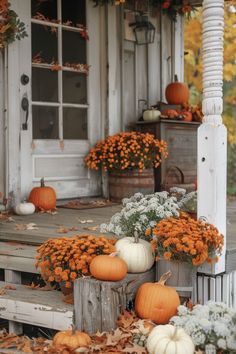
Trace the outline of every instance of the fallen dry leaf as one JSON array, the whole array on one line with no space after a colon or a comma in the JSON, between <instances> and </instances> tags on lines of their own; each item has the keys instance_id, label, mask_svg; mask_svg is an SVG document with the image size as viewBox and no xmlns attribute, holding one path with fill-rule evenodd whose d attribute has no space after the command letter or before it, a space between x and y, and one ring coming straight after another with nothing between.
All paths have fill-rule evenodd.
<instances>
[{"instance_id":1,"label":"fallen dry leaf","mask_svg":"<svg viewBox=\"0 0 236 354\"><path fill-rule=\"evenodd\" d=\"M15 286L14 288L14 286L10 284L6 284L5 286L4 284L4 289L11 290L17 290Z\"/></svg>"},{"instance_id":2,"label":"fallen dry leaf","mask_svg":"<svg viewBox=\"0 0 236 354\"><path fill-rule=\"evenodd\" d=\"M58 233L67 233L73 231L78 231L78 228L76 227L72 227L68 228L68 227L61 226L55 231Z\"/></svg>"},{"instance_id":3,"label":"fallen dry leaf","mask_svg":"<svg viewBox=\"0 0 236 354\"><path fill-rule=\"evenodd\" d=\"M27 224L16 224L15 230L23 231L26 230L38 230L38 228L36 224L34 223L29 223Z\"/></svg>"},{"instance_id":4,"label":"fallen dry leaf","mask_svg":"<svg viewBox=\"0 0 236 354\"><path fill-rule=\"evenodd\" d=\"M50 291L54 290L54 286L53 288L50 284L46 284L45 286L41 287L40 286L35 284L33 282L29 285L25 285L25 287L30 289L33 290L46 291Z\"/></svg>"},{"instance_id":5,"label":"fallen dry leaf","mask_svg":"<svg viewBox=\"0 0 236 354\"><path fill-rule=\"evenodd\" d=\"M96 231L101 227L98 225L94 226L86 227L83 227L84 230L95 231Z\"/></svg>"},{"instance_id":6,"label":"fallen dry leaf","mask_svg":"<svg viewBox=\"0 0 236 354\"><path fill-rule=\"evenodd\" d=\"M91 223L95 222L94 221L90 219L86 220L82 220L78 219L78 222L82 224Z\"/></svg>"},{"instance_id":7,"label":"fallen dry leaf","mask_svg":"<svg viewBox=\"0 0 236 354\"><path fill-rule=\"evenodd\" d=\"M0 296L5 295L6 294L6 290L4 288L0 288Z\"/></svg>"},{"instance_id":8,"label":"fallen dry leaf","mask_svg":"<svg viewBox=\"0 0 236 354\"><path fill-rule=\"evenodd\" d=\"M0 212L0 221L13 222L14 222L14 220L9 212Z\"/></svg>"}]
</instances>

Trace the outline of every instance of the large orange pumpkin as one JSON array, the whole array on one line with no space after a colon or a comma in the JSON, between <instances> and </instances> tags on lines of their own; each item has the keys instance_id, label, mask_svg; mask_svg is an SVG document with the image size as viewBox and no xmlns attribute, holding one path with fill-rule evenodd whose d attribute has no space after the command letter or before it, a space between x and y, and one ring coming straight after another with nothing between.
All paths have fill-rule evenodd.
<instances>
[{"instance_id":1,"label":"large orange pumpkin","mask_svg":"<svg viewBox=\"0 0 236 354\"><path fill-rule=\"evenodd\" d=\"M56 208L56 195L55 191L52 187L46 186L45 185L43 177L40 182L41 182L41 186L40 187L36 187L32 189L29 196L28 201L34 204L37 209L47 210L51 210Z\"/></svg>"},{"instance_id":2,"label":"large orange pumpkin","mask_svg":"<svg viewBox=\"0 0 236 354\"><path fill-rule=\"evenodd\" d=\"M71 349L71 350L75 350L80 347L86 347L90 345L91 341L91 339L88 334L73 329L71 330L61 331L56 334L53 339L53 345L56 347L60 347L65 346Z\"/></svg>"},{"instance_id":3,"label":"large orange pumpkin","mask_svg":"<svg viewBox=\"0 0 236 354\"><path fill-rule=\"evenodd\" d=\"M121 280L126 276L128 269L126 262L122 259L116 256L116 254L113 254L109 255L100 255L95 257L90 264L90 271L93 277L100 280L111 281L117 281Z\"/></svg>"},{"instance_id":4,"label":"large orange pumpkin","mask_svg":"<svg viewBox=\"0 0 236 354\"><path fill-rule=\"evenodd\" d=\"M138 316L143 319L148 319L153 321L158 324L164 324L168 323L171 317L177 313L177 308L180 304L180 300L178 295L175 289L164 285L165 283L170 276L171 276L171 272L166 272L157 283L145 283L141 285L137 292L135 300L135 310Z\"/></svg>"},{"instance_id":5,"label":"large orange pumpkin","mask_svg":"<svg viewBox=\"0 0 236 354\"><path fill-rule=\"evenodd\" d=\"M178 78L176 74L175 76L175 82L170 83L166 88L166 89L165 93L167 102L170 104L178 105L182 105L187 103L189 99L189 90L186 84L181 82L178 82Z\"/></svg>"}]
</instances>

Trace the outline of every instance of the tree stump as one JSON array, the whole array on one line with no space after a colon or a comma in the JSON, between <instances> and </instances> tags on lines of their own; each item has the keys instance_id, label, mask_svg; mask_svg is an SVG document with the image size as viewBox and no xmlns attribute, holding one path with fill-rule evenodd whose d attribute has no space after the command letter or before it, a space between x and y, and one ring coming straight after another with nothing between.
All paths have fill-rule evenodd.
<instances>
[{"instance_id":1,"label":"tree stump","mask_svg":"<svg viewBox=\"0 0 236 354\"><path fill-rule=\"evenodd\" d=\"M97 280L93 278L88 277L77 279L74 283L74 298L75 318L76 328L81 331L84 331L88 333L94 333L98 331L109 331L116 328L116 322L119 315L126 308L130 309L130 306L133 302L136 292L140 285L146 282L153 282L155 278L155 271L153 267L152 269L144 273L134 274L128 274L122 281L114 282Z\"/></svg>"}]
</instances>

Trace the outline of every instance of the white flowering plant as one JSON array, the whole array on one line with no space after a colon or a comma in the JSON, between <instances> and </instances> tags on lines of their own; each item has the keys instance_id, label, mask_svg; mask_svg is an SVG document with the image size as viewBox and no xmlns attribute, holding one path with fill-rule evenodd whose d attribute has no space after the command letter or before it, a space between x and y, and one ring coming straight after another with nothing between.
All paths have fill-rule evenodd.
<instances>
[{"instance_id":1,"label":"white flowering plant","mask_svg":"<svg viewBox=\"0 0 236 354\"><path fill-rule=\"evenodd\" d=\"M204 351L207 346L211 346L217 352L224 354L236 354L236 311L228 307L223 303L210 301L203 305L197 304L191 309L183 305L178 306L178 315L171 318L170 323L185 330L191 337L197 349Z\"/></svg>"},{"instance_id":2,"label":"white flowering plant","mask_svg":"<svg viewBox=\"0 0 236 354\"><path fill-rule=\"evenodd\" d=\"M183 211L191 213L193 213L197 212L197 191L193 191L189 193L186 193L186 190L182 188L174 187L173 186L170 190L170 195L175 196L177 199L179 208Z\"/></svg>"},{"instance_id":3,"label":"white flowering plant","mask_svg":"<svg viewBox=\"0 0 236 354\"><path fill-rule=\"evenodd\" d=\"M136 231L141 238L149 239L145 234L146 229L153 229L159 221L166 218L173 217L179 218L179 208L176 197L170 196L168 192L164 191L144 196L142 193L137 193L130 198L126 198L122 200L123 207L121 211L112 216L111 221L107 224L101 224L100 229L101 233L107 232L111 232L119 236L126 236L133 237Z\"/></svg>"}]
</instances>

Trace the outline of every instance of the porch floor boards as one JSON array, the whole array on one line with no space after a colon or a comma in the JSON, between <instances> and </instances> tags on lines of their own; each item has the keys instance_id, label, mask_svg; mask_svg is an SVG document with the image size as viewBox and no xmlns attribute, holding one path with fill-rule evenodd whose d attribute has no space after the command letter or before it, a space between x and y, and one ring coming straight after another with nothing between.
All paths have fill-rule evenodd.
<instances>
[{"instance_id":1,"label":"porch floor boards","mask_svg":"<svg viewBox=\"0 0 236 354\"><path fill-rule=\"evenodd\" d=\"M45 213L42 214L38 213L28 216L13 216L14 222L4 222L0 223L0 268L1 268L37 273L34 267L34 259L36 246L48 239L66 236L67 237L77 234L83 234L88 233L98 235L100 234L99 230L94 231L84 229L87 227L97 226L104 222L108 222L113 214L117 212L121 209L121 205L114 205L109 207L79 210L75 209L67 209L59 208L57 214L53 215ZM236 201L231 201L228 203L227 216L227 234L226 257L226 271L229 272L236 270ZM27 224L30 223L35 223L39 230L15 230L17 224ZM79 229L64 234L57 231L60 226L67 228L76 227ZM80 223L80 220L93 220L93 223ZM115 236L110 234L110 236Z\"/></svg>"}]
</instances>

